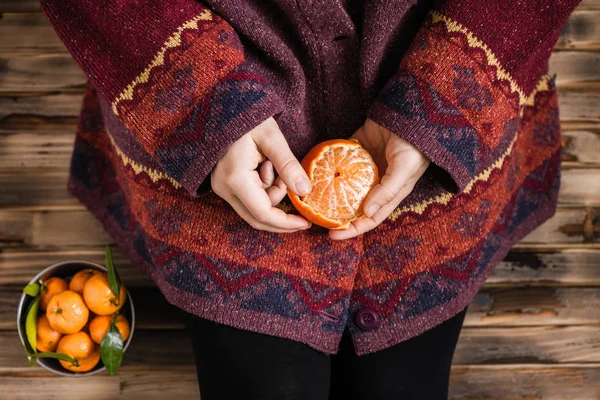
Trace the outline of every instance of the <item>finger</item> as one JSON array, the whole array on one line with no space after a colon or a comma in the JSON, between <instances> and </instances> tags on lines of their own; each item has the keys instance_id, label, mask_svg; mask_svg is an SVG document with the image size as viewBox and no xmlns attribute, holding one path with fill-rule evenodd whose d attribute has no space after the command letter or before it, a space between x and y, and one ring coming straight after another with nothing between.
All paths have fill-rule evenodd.
<instances>
[{"instance_id":1,"label":"finger","mask_svg":"<svg viewBox=\"0 0 600 400\"><path fill-rule=\"evenodd\" d=\"M256 219L244 205L236 196L232 196L225 200L232 206L232 207L240 217L246 221L249 225L256 229L277 233L291 233L296 232L304 229L290 229L278 228L266 225L256 220Z\"/></svg>"},{"instance_id":2,"label":"finger","mask_svg":"<svg viewBox=\"0 0 600 400\"><path fill-rule=\"evenodd\" d=\"M265 228L268 230L275 229L292 230L309 229L310 223L300 216L286 213L280 209L273 207L271 200L266 191L262 189L260 180L257 174L253 174L255 179L241 179L232 185L233 193L251 214L254 220L260 224L260 229Z\"/></svg>"},{"instance_id":3,"label":"finger","mask_svg":"<svg viewBox=\"0 0 600 400\"><path fill-rule=\"evenodd\" d=\"M271 162L286 186L299 196L303 196L309 194L311 189L311 184L306 173L299 162L290 149L288 144L285 138L279 129L275 126L268 135L258 135L255 140L260 150Z\"/></svg>"},{"instance_id":4,"label":"finger","mask_svg":"<svg viewBox=\"0 0 600 400\"><path fill-rule=\"evenodd\" d=\"M271 186L272 186L275 180L275 176L272 163L268 159L262 163L262 164L259 170L259 175L263 184L263 188L266 189Z\"/></svg>"},{"instance_id":5,"label":"finger","mask_svg":"<svg viewBox=\"0 0 600 400\"><path fill-rule=\"evenodd\" d=\"M287 188L285 184L280 178L278 178L273 185L266 189L267 194L271 200L272 206L276 206L284 199L287 194Z\"/></svg>"},{"instance_id":6,"label":"finger","mask_svg":"<svg viewBox=\"0 0 600 400\"><path fill-rule=\"evenodd\" d=\"M401 202L413 189L414 185L412 184L406 184L399 192L395 199L387 203L381 208L371 217L367 217L361 218L351 223L348 229L337 231L331 230L329 233L329 237L333 240L343 240L352 238L363 234L373 229L383 222L396 208Z\"/></svg>"},{"instance_id":7,"label":"finger","mask_svg":"<svg viewBox=\"0 0 600 400\"><path fill-rule=\"evenodd\" d=\"M364 208L365 215L371 217L376 214L378 210L382 208L387 204L396 200L400 191L411 179L418 180L427 167L427 163L421 160L404 160L400 157L396 157L388 166L385 174L377 185L374 187L365 201Z\"/></svg>"}]
</instances>

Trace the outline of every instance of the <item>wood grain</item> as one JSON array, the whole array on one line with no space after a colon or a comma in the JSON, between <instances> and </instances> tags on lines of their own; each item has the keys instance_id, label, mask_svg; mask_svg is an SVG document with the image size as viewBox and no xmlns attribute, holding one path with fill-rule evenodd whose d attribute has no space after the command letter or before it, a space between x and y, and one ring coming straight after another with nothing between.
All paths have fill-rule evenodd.
<instances>
[{"instance_id":1,"label":"wood grain","mask_svg":"<svg viewBox=\"0 0 600 400\"><path fill-rule=\"evenodd\" d=\"M597 366L591 365L574 364L557 366L551 365L519 365L505 366L454 366L452 370L449 399L455 400L598 400L600 396L600 370Z\"/></svg>"},{"instance_id":2,"label":"wood grain","mask_svg":"<svg viewBox=\"0 0 600 400\"><path fill-rule=\"evenodd\" d=\"M555 48L562 48L595 49L600 48L600 11L592 10L576 10L569 18L563 27Z\"/></svg>"},{"instance_id":3,"label":"wood grain","mask_svg":"<svg viewBox=\"0 0 600 400\"><path fill-rule=\"evenodd\" d=\"M14 92L47 91L62 90L77 87L81 88L85 86L87 78L82 71L69 54L48 54L40 55L36 54L34 55L25 55L8 58L4 57L0 57L0 76L2 76L0 83L0 93L5 92Z\"/></svg>"},{"instance_id":4,"label":"wood grain","mask_svg":"<svg viewBox=\"0 0 600 400\"><path fill-rule=\"evenodd\" d=\"M512 366L493 365L485 366L454 366L452 370L449 399L454 400L596 400L600 397L600 369L597 365L577 364L556 365L534 364L525 365L519 364ZM77 380L55 376L37 367L29 369L19 369L10 376L2 378L3 386L3 393L10 394L10 399L19 400L48 400L47 393L61 393L62 400L80 400L84 398L98 400L138 400L142 398L149 400L163 400L167 394L174 398L197 399L199 395L195 372L193 366L182 367L174 370L164 371L135 368L124 366L116 377L110 377L104 374ZM25 391L22 389L31 384L31 378L35 378L36 385L45 390Z\"/></svg>"},{"instance_id":5,"label":"wood grain","mask_svg":"<svg viewBox=\"0 0 600 400\"><path fill-rule=\"evenodd\" d=\"M46 140L45 136L24 134L3 138L0 133L0 208L35 206L51 210L59 206L69 206L74 210L84 209L67 191L68 171L72 149L73 136L63 135L61 140ZM563 166L559 196L559 205L600 207L600 168L585 168L578 166L572 169L567 165ZM592 157L595 136L586 138L585 134L571 137L568 146L574 151L579 147L585 147L588 143L588 152L582 150L580 158ZM570 156L572 153L564 152Z\"/></svg>"},{"instance_id":6,"label":"wood grain","mask_svg":"<svg viewBox=\"0 0 600 400\"><path fill-rule=\"evenodd\" d=\"M583 129L579 130L563 131L563 151L562 156L563 162L572 162L583 163L597 167L600 166L600 132L593 129Z\"/></svg>"},{"instance_id":7,"label":"wood grain","mask_svg":"<svg viewBox=\"0 0 600 400\"><path fill-rule=\"evenodd\" d=\"M465 321L465 326L472 327L501 326L524 326L600 324L600 288L513 287L504 289L486 289L477 294L470 306ZM170 305L156 287L136 287L126 281L136 309L136 329L183 329L183 313L177 308ZM16 319L18 302L22 294L21 286L0 286L0 330L16 330Z\"/></svg>"},{"instance_id":8,"label":"wood grain","mask_svg":"<svg viewBox=\"0 0 600 400\"><path fill-rule=\"evenodd\" d=\"M600 121L600 107L597 106L600 104L600 92L586 92L566 90L559 92L558 100L559 98L560 115L561 121Z\"/></svg>"},{"instance_id":9,"label":"wood grain","mask_svg":"<svg viewBox=\"0 0 600 400\"><path fill-rule=\"evenodd\" d=\"M569 248L562 250L551 249L545 250L534 248L513 248L504 260L500 262L486 282L486 287L507 287L525 284L535 286L561 285L576 286L600 286L600 250L594 249L583 249Z\"/></svg>"},{"instance_id":10,"label":"wood grain","mask_svg":"<svg viewBox=\"0 0 600 400\"><path fill-rule=\"evenodd\" d=\"M600 53L596 52L570 51L561 51L552 53L549 63L549 72L551 75L556 74L556 83L559 88L563 88L573 83L590 82L595 82L600 81Z\"/></svg>"},{"instance_id":11,"label":"wood grain","mask_svg":"<svg viewBox=\"0 0 600 400\"><path fill-rule=\"evenodd\" d=\"M514 248L504 260L500 262L486 282L486 287L509 287L521 285L538 286L600 286L600 249L582 249L546 250L533 247L528 249ZM104 262L104 247L85 247L50 249L30 247L5 248L0 251L0 285L12 285L23 286L42 269L52 264L67 260L84 260L101 264ZM114 260L124 281L134 287L144 287L153 285L145 275L136 268L120 250L113 248Z\"/></svg>"},{"instance_id":12,"label":"wood grain","mask_svg":"<svg viewBox=\"0 0 600 400\"><path fill-rule=\"evenodd\" d=\"M479 328L464 328L459 340L454 361L455 365L466 364L563 363L600 363L600 329L593 326L566 326L562 327L542 326L541 327ZM192 365L193 361L189 339L184 330L140 330L135 331L131 344L125 355L123 363L134 367L151 367L159 369L167 369L179 366ZM16 331L0 331L0 350L4 356L0 358L0 373L8 369L28 366Z\"/></svg>"},{"instance_id":13,"label":"wood grain","mask_svg":"<svg viewBox=\"0 0 600 400\"><path fill-rule=\"evenodd\" d=\"M27 283L38 273L43 269L56 263L68 260L83 260L104 265L104 247L78 247L69 249L64 247L58 249L36 248L5 248L0 251L0 285L15 285L22 286ZM137 268L130 261L118 248L113 247L113 259L123 280L133 287L141 287L154 286L148 277Z\"/></svg>"},{"instance_id":14,"label":"wood grain","mask_svg":"<svg viewBox=\"0 0 600 400\"><path fill-rule=\"evenodd\" d=\"M22 211L6 209L0 209L0 246L28 245L33 246L55 246L102 245L112 242L102 228L99 222L87 211ZM581 208L559 209L556 215L524 238L521 243L581 243L590 242L588 235L592 235L590 240L594 242L600 230L600 212L595 212L590 216L589 212Z\"/></svg>"}]
</instances>

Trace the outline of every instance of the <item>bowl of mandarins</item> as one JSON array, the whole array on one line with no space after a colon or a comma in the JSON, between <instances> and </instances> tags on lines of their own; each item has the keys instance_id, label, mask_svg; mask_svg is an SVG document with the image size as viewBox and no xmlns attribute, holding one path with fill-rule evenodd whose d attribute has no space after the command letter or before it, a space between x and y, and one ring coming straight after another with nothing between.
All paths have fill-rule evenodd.
<instances>
[{"instance_id":1,"label":"bowl of mandarins","mask_svg":"<svg viewBox=\"0 0 600 400\"><path fill-rule=\"evenodd\" d=\"M76 377L89 376L108 369L110 375L115 375L123 359L123 354L131 342L135 325L135 313L133 303L112 262L110 248L106 247L106 267L86 261L66 261L48 267L35 276L24 289L18 306L17 317L18 332L31 366L38 364L44 368L59 375Z\"/></svg>"}]
</instances>

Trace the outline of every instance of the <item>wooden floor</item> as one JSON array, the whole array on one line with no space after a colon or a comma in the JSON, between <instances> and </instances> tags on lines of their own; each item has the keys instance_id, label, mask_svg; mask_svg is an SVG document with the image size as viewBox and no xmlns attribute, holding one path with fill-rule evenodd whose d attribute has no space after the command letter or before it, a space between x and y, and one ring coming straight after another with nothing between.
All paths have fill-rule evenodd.
<instances>
[{"instance_id":1,"label":"wooden floor","mask_svg":"<svg viewBox=\"0 0 600 400\"><path fill-rule=\"evenodd\" d=\"M0 399L129 399L198 398L193 361L177 310L173 310L145 277L135 270L123 254L116 253L116 262L131 291L138 310L138 327L118 378L102 375L78 380L54 376L37 367L29 368L16 333L15 314L21 287L43 267L67 259L103 260L103 245L110 241L87 212L65 192L68 165L85 78L65 50L33 0L0 0ZM585 0L568 21L551 60L551 72L557 73L564 135L564 167L560 207L555 217L522 241L498 267L470 307L457 352L451 380L451 398L465 400L600 399L600 0Z\"/></svg>"}]
</instances>

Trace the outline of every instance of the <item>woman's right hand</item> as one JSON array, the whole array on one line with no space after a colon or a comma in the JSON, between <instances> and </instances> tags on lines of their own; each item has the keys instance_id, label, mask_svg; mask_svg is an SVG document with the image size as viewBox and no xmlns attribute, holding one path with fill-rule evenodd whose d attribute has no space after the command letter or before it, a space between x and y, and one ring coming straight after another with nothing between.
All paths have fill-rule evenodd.
<instances>
[{"instance_id":1,"label":"woman's right hand","mask_svg":"<svg viewBox=\"0 0 600 400\"><path fill-rule=\"evenodd\" d=\"M214 192L230 204L239 215L255 229L282 233L298 231L310 228L311 224L301 216L289 214L275 207L285 196L287 187L300 196L308 194L311 189L311 184L304 170L290 149L275 120L271 117L236 141L227 151L216 165L211 174L211 185ZM275 180L274 168L279 176ZM261 163L260 171L256 170Z\"/></svg>"}]
</instances>

